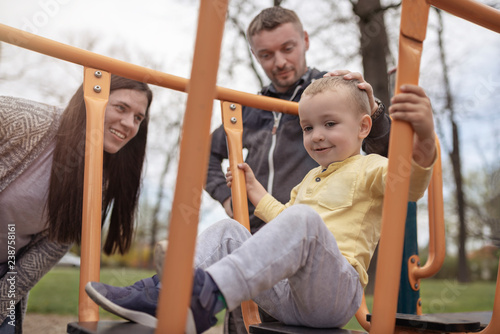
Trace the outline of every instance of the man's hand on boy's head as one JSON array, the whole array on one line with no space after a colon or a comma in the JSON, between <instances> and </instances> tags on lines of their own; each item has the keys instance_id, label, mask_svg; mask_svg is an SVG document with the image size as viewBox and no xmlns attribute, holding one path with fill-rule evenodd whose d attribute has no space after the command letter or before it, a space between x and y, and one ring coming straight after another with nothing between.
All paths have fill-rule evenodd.
<instances>
[{"instance_id":1,"label":"man's hand on boy's head","mask_svg":"<svg viewBox=\"0 0 500 334\"><path fill-rule=\"evenodd\" d=\"M324 77L335 76L343 76L344 80L349 80L356 79L361 82L358 84L358 88L366 91L368 96L371 110L371 115L377 111L379 105L375 101L372 87L369 83L365 81L361 73L356 72L352 72L348 70L334 70L336 71L329 72L324 75Z\"/></svg>"}]
</instances>

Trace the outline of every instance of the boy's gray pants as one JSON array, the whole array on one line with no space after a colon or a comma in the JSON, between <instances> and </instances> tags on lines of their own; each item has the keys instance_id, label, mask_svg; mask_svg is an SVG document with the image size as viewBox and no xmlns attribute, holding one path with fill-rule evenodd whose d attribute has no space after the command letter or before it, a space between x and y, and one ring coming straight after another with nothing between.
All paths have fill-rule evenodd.
<instances>
[{"instance_id":1,"label":"boy's gray pants","mask_svg":"<svg viewBox=\"0 0 500 334\"><path fill-rule=\"evenodd\" d=\"M266 312L285 324L327 328L344 326L351 318L360 306L362 295L362 289L357 272L340 253L335 239L318 214L306 205L295 205L288 208L252 236L242 225L231 219L223 220L208 227L198 238L195 259L195 266L206 269L218 286L225 298L229 312L239 306L242 301L252 299Z\"/></svg>"}]
</instances>

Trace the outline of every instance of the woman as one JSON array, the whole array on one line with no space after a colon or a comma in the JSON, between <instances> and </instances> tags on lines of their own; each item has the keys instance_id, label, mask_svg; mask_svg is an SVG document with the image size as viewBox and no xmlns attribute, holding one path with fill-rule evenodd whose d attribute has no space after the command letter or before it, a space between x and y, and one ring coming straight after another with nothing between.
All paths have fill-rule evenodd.
<instances>
[{"instance_id":1,"label":"woman","mask_svg":"<svg viewBox=\"0 0 500 334\"><path fill-rule=\"evenodd\" d=\"M40 279L67 251L72 243L80 243L83 194L83 183L86 115L82 85L74 95L64 111L44 104L10 97L0 97L0 286L0 333L13 328L11 320L15 319L17 332L21 332L22 316L25 311L28 292ZM147 136L149 108L152 100L152 92L146 84L112 75L109 100L105 111L104 130L103 187L103 223L111 210L109 230L104 246L104 252L109 255L117 251L122 254L129 249L132 239L134 218L138 203ZM11 272L16 272L14 285L12 278Z\"/></svg>"}]
</instances>

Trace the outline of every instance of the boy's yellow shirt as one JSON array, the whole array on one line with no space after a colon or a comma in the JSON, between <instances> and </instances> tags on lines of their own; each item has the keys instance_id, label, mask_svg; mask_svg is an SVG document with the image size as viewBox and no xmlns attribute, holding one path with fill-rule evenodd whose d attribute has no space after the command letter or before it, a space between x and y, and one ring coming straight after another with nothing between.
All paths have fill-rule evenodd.
<instances>
[{"instance_id":1,"label":"boy's yellow shirt","mask_svg":"<svg viewBox=\"0 0 500 334\"><path fill-rule=\"evenodd\" d=\"M306 204L318 212L330 231L333 233L340 251L359 274L361 283L364 287L368 282L367 269L380 236L383 200L387 175L387 158L374 154L366 156L357 155L340 162L330 164L326 170L318 167L310 171L304 178L301 183L292 189L290 201L284 205L268 194L259 202L255 210L255 215L268 223L286 208L294 204ZM411 168L409 201L415 201L422 197L430 181L433 167L424 168L412 161ZM394 183L395 178L388 181Z\"/></svg>"}]
</instances>

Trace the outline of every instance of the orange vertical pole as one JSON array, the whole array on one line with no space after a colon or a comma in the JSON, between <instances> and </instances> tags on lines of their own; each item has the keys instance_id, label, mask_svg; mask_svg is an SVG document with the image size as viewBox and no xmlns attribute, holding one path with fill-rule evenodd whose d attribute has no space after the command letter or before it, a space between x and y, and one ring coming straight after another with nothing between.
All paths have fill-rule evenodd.
<instances>
[{"instance_id":1,"label":"orange vertical pole","mask_svg":"<svg viewBox=\"0 0 500 334\"><path fill-rule=\"evenodd\" d=\"M366 316L370 313L368 308L366 302L365 294L363 292L362 300L361 304L355 315L356 318L358 322L362 328L369 332L370 328L370 324L371 323L366 320Z\"/></svg>"},{"instance_id":2,"label":"orange vertical pole","mask_svg":"<svg viewBox=\"0 0 500 334\"><path fill-rule=\"evenodd\" d=\"M243 162L242 145L243 128L242 111L241 105L225 101L221 101L222 121L227 139L229 163L233 178L231 189L232 195L233 218L250 231L248 211L248 203L246 189L245 177L244 172L237 167L238 164Z\"/></svg>"},{"instance_id":3,"label":"orange vertical pole","mask_svg":"<svg viewBox=\"0 0 500 334\"><path fill-rule=\"evenodd\" d=\"M166 333L173 334L184 333L192 286L193 276L193 262L202 190L205 183L210 141L210 126L215 88L224 24L228 5L227 0L202 0L200 6L197 32L191 77L188 88L188 96L183 125L178 172L170 222L169 239L169 250L166 255L163 269L166 274L162 276L162 285L157 312L158 316L158 325L156 333Z\"/></svg>"},{"instance_id":4,"label":"orange vertical pole","mask_svg":"<svg viewBox=\"0 0 500 334\"><path fill-rule=\"evenodd\" d=\"M418 281L422 278L427 278L432 276L438 272L442 266L445 258L446 249L445 228L443 205L443 194L441 158L441 154L439 145L437 145L437 157L428 191L429 225L429 255L427 261L423 267L418 266L419 259L417 255L410 257L408 264L408 272L410 284L414 290L418 290L420 285ZM438 139L436 137L436 143L439 143ZM414 285L417 284L418 288Z\"/></svg>"},{"instance_id":5,"label":"orange vertical pole","mask_svg":"<svg viewBox=\"0 0 500 334\"><path fill-rule=\"evenodd\" d=\"M412 153L413 131L409 123L400 121L393 121L390 134L388 172L386 182L382 221L382 229L379 247L372 319L370 333L386 334L394 332L400 276L409 185L410 167ZM399 47L399 58L395 94L400 93L400 86L404 84L418 84L419 71L422 48L422 43L425 38L429 9L429 5L425 1L403 0L402 7Z\"/></svg>"},{"instance_id":6,"label":"orange vertical pole","mask_svg":"<svg viewBox=\"0 0 500 334\"><path fill-rule=\"evenodd\" d=\"M84 99L86 107L86 134L83 202L81 247L81 260L79 294L79 322L99 321L98 307L86 294L84 288L88 281L100 281L101 226L102 212L102 179L103 157L103 132L105 111L110 91L110 73L90 68L84 68Z\"/></svg>"},{"instance_id":7,"label":"orange vertical pole","mask_svg":"<svg viewBox=\"0 0 500 334\"><path fill-rule=\"evenodd\" d=\"M234 219L244 226L250 231L248 211L248 203L246 189L245 176L243 171L237 168L237 164L243 162L242 145L243 125L241 105L224 101L221 104L223 125L226 133L228 146L230 168L233 176L233 180L231 188L232 193L233 213ZM261 323L258 307L252 300L241 302L242 315L247 332L249 332L249 326L256 324Z\"/></svg>"},{"instance_id":8,"label":"orange vertical pole","mask_svg":"<svg viewBox=\"0 0 500 334\"><path fill-rule=\"evenodd\" d=\"M500 332L500 260L499 262L499 268L497 274L497 278L494 302L492 316L491 320L487 327L480 332L478 333L483 334L496 334Z\"/></svg>"}]
</instances>

